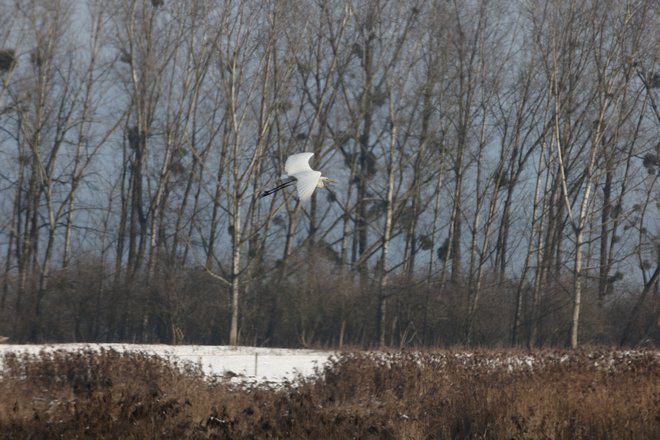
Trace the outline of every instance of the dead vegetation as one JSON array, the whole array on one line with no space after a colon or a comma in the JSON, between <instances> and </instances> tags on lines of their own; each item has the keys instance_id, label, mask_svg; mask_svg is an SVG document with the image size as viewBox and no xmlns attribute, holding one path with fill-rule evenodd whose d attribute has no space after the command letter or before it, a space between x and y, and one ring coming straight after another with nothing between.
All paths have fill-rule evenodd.
<instances>
[{"instance_id":1,"label":"dead vegetation","mask_svg":"<svg viewBox=\"0 0 660 440\"><path fill-rule=\"evenodd\" d=\"M261 385L247 388L206 379L198 368L171 364L153 355L120 353L110 350L73 353L61 352L43 353L39 356L10 355L5 358L0 383L0 439L29 438L74 438L151 439L158 438L231 439L282 438L438 439L453 438L496 439L587 439L660 438L660 355L654 351L585 350L579 351L542 351L531 353L519 351L443 352L356 352L343 354L326 366L320 378L274 388Z\"/></svg>"}]
</instances>

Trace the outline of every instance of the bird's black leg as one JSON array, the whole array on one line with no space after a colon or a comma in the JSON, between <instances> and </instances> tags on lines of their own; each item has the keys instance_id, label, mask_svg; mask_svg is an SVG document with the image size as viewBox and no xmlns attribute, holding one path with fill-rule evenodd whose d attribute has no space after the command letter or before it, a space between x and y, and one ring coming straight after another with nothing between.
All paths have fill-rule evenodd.
<instances>
[{"instance_id":1,"label":"bird's black leg","mask_svg":"<svg viewBox=\"0 0 660 440\"><path fill-rule=\"evenodd\" d=\"M260 195L260 197L265 197L274 193L292 184L297 180L294 179L287 182L285 182L271 189L263 191Z\"/></svg>"}]
</instances>

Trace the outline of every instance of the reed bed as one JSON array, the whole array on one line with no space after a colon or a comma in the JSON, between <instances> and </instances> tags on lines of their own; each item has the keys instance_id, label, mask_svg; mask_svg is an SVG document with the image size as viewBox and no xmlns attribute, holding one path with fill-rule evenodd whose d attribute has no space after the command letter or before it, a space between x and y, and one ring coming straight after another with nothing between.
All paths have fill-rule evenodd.
<instances>
[{"instance_id":1,"label":"reed bed","mask_svg":"<svg viewBox=\"0 0 660 440\"><path fill-rule=\"evenodd\" d=\"M172 363L153 355L112 351L44 352L38 355L6 355L0 379L0 439L30 438L165 439L259 439L263 438L330 439L660 439L660 351L621 351L593 347L576 351L546 350L531 352L513 350L369 352L362 351L346 352L335 357L312 378L275 385L237 385L221 378L206 378L198 366Z\"/></svg>"}]
</instances>

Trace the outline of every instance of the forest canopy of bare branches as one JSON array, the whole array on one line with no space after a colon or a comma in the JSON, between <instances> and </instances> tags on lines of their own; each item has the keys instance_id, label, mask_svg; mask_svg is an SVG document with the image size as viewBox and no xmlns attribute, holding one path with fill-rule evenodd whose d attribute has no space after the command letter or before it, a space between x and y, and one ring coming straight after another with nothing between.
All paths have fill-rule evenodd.
<instances>
[{"instance_id":1,"label":"forest canopy of bare branches","mask_svg":"<svg viewBox=\"0 0 660 440\"><path fill-rule=\"evenodd\" d=\"M288 1L0 0L0 333L16 341L110 341L297 346L537 346L593 344L657 345L660 339L660 3L656 0L442 0L294 0ZM260 192L277 183L288 154L313 151L312 166L340 182L300 204L292 190L259 199Z\"/></svg>"}]
</instances>

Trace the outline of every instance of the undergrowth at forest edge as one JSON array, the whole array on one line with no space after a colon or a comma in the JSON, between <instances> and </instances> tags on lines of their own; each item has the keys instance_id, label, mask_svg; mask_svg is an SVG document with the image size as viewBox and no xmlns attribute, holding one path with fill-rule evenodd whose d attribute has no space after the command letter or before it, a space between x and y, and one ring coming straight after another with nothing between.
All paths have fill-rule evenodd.
<instances>
[{"instance_id":1,"label":"undergrowth at forest edge","mask_svg":"<svg viewBox=\"0 0 660 440\"><path fill-rule=\"evenodd\" d=\"M627 439L660 438L660 353L653 351L612 351L608 349L586 349L579 351L534 351L488 350L472 352L348 352L333 359L316 378L278 386L240 386L206 378L198 367L173 364L148 354L122 353L111 350L11 355L5 357L0 383L0 439L33 438L68 438L147 439L159 438L230 439L284 438L307 439L436 439L463 438L486 439Z\"/></svg>"}]
</instances>

